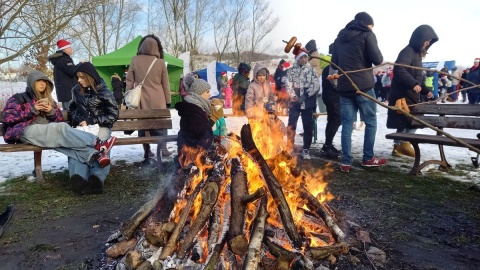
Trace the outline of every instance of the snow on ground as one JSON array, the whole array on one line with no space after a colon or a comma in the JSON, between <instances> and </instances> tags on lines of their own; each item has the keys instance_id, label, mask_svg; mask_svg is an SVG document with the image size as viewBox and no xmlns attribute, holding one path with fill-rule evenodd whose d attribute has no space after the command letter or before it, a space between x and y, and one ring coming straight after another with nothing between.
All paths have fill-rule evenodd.
<instances>
[{"instance_id":1,"label":"snow on ground","mask_svg":"<svg viewBox=\"0 0 480 270\"><path fill-rule=\"evenodd\" d=\"M389 158L388 165L396 167L400 173L408 173L413 165L413 158L403 157L391 157L392 141L385 139L385 135L394 131L386 128L387 109L378 105L377 120L377 133L375 147L375 156ZM455 169L455 173L442 173L446 176L454 180L469 182L480 184L480 169L473 168L470 158L475 154L466 148L454 147L445 147L446 159ZM0 157L0 183L17 176L30 175L34 167L33 152L1 152ZM115 146L111 151L111 159L113 164L119 161L125 161L129 163L143 161L143 147L139 145L128 145L126 146ZM42 163L44 171L62 171L67 169L67 157L53 150L47 150L43 152ZM352 151L354 158L353 170L363 170L360 163L362 157L363 137L364 132L354 130L352 137ZM312 144L311 150L313 158L319 158L320 149L323 145L326 116L320 116L317 123L318 137L317 142ZM240 134L241 127L248 121L245 117L230 117L226 118L228 131ZM438 145L420 145L423 160L439 158ZM446 131L456 136L470 138L475 138L478 131L470 130L454 130L450 129ZM172 109L173 128L169 130L169 134L176 134L179 129L179 117L176 110ZM427 128L418 130L417 133L426 134L436 134L433 130ZM340 149L340 128L334 140L335 145ZM296 135L295 145L301 148L303 137ZM167 144L168 149L176 152L176 144L172 142ZM430 167L424 168L423 173L429 170L436 171L437 165L430 165ZM297 127L297 134L303 132L300 118ZM122 132L113 132L116 137L128 137ZM282 120L287 124L287 116L280 116ZM18 90L23 92L25 86L24 82ZM225 114L230 114L232 109L225 109ZM156 153L156 145L152 144L152 151ZM0 81L0 91L5 88ZM128 136L138 136L136 132ZM4 143L2 136L0 143ZM341 161L335 161L338 165Z\"/></svg>"}]
</instances>

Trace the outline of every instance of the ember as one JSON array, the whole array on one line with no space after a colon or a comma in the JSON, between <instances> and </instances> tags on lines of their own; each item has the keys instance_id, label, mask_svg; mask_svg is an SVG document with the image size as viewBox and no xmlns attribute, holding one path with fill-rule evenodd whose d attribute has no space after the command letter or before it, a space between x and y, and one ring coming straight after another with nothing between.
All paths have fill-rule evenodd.
<instances>
[{"instance_id":1,"label":"ember","mask_svg":"<svg viewBox=\"0 0 480 270\"><path fill-rule=\"evenodd\" d=\"M234 136L223 142L216 142L214 149L199 156L187 156L192 151L183 151L186 160L193 161L194 166L186 166L166 185L169 189L161 188L150 202L144 205L131 219L124 223L116 237L110 237L118 242L106 251L111 258L125 257L116 261L132 269L147 269L152 266L156 269L251 269L307 269L316 261L348 252L348 246L344 241L345 236L326 202L334 197L325 190L326 184L321 177L330 170L320 170L313 174L296 170L296 161L287 154L281 135L269 129L265 120L243 126L240 138Z\"/></svg>"}]
</instances>

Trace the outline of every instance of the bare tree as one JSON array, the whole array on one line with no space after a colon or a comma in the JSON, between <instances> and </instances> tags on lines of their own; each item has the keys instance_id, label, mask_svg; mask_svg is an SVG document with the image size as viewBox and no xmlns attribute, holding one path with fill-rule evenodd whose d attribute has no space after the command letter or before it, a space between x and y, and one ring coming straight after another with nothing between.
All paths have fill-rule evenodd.
<instances>
[{"instance_id":1,"label":"bare tree","mask_svg":"<svg viewBox=\"0 0 480 270\"><path fill-rule=\"evenodd\" d=\"M214 37L216 53L216 60L220 62L227 51L229 47L231 42L234 38L232 32L233 34L234 19L235 17L230 15L234 12L234 4L237 0L230 0L226 4L220 5L212 17L213 19L213 25Z\"/></svg>"},{"instance_id":2,"label":"bare tree","mask_svg":"<svg viewBox=\"0 0 480 270\"><path fill-rule=\"evenodd\" d=\"M231 53L234 59L237 63L242 62L242 52L245 51L248 46L247 33L249 25L245 23L248 19L248 15L246 11L246 5L248 4L247 0L239 0L233 2L232 12L233 34L234 39L233 40L233 48L231 49L232 53Z\"/></svg>"},{"instance_id":3,"label":"bare tree","mask_svg":"<svg viewBox=\"0 0 480 270\"><path fill-rule=\"evenodd\" d=\"M249 61L252 62L255 58L255 52L263 50L259 49L260 44L265 38L275 27L278 23L279 19L276 15L275 16L269 6L269 2L265 0L251 0L251 34L249 35L250 41L250 54Z\"/></svg>"},{"instance_id":4,"label":"bare tree","mask_svg":"<svg viewBox=\"0 0 480 270\"><path fill-rule=\"evenodd\" d=\"M0 39L2 44L0 46L5 52L0 58L0 64L10 61L21 56L30 49L29 55L35 55L36 67L42 70L46 70L46 57L55 37L68 26L72 19L86 11L88 6L95 1L85 0L72 0L68 1L60 0L19 0L15 1L2 1L0 4L0 17L2 21L0 31Z\"/></svg>"}]
</instances>

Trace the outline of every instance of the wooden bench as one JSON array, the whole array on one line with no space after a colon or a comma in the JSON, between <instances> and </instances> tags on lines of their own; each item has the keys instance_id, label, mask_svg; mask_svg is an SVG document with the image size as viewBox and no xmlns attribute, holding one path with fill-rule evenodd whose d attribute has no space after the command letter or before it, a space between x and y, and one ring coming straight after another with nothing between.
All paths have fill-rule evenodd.
<instances>
[{"instance_id":1,"label":"wooden bench","mask_svg":"<svg viewBox=\"0 0 480 270\"><path fill-rule=\"evenodd\" d=\"M137 110L120 110L119 117L112 127L112 131L127 131L157 129L172 129L172 122L170 110L166 109L155 109L149 110L139 109ZM151 144L152 143L157 144L157 168L161 170L163 161L161 153L161 144L166 142L177 141L177 135L157 136L150 136L150 132L146 131L145 137L133 137L117 138L115 145ZM42 167L42 150L48 149L32 145L19 143L21 144L0 144L0 152L11 152L34 151L34 169L33 173L38 182L44 182ZM144 159L148 160L149 148L144 148ZM67 119L67 115L66 111L63 111L64 119Z\"/></svg>"},{"instance_id":2,"label":"wooden bench","mask_svg":"<svg viewBox=\"0 0 480 270\"><path fill-rule=\"evenodd\" d=\"M467 104L424 104L411 107L411 114L423 121L442 130L446 129L453 129L472 130L476 131L480 130L480 106ZM415 160L410 173L414 175L419 175L424 167L431 164L437 164L446 169L450 169L451 167L446 160L445 153L443 146L466 147L458 142L437 132L435 135L397 133L387 134L385 138L406 141L410 142L415 150ZM418 144L436 144L439 146L440 160L428 160L421 163L421 152ZM459 138L457 138L480 150L480 139L474 137L470 138ZM413 120L412 125L420 129L425 125ZM475 162L475 158L471 158L475 166L479 166Z\"/></svg>"}]
</instances>

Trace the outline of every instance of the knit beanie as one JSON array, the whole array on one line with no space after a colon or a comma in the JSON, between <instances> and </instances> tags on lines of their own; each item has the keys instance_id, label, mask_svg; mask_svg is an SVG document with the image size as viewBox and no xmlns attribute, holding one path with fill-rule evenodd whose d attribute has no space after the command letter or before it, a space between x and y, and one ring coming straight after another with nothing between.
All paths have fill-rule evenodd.
<instances>
[{"instance_id":1,"label":"knit beanie","mask_svg":"<svg viewBox=\"0 0 480 270\"><path fill-rule=\"evenodd\" d=\"M373 19L368 13L364 12L361 12L356 14L354 19L358 21L360 21L366 25L374 25L374 23Z\"/></svg>"},{"instance_id":2,"label":"knit beanie","mask_svg":"<svg viewBox=\"0 0 480 270\"><path fill-rule=\"evenodd\" d=\"M238 71L242 74L245 74L250 72L251 68L252 67L248 64L243 62L241 62L238 67Z\"/></svg>"},{"instance_id":3,"label":"knit beanie","mask_svg":"<svg viewBox=\"0 0 480 270\"><path fill-rule=\"evenodd\" d=\"M191 93L195 93L199 95L200 95L207 91L211 89L211 85L209 83L202 79L196 78L192 74L188 74L184 77L183 81L184 87L187 92Z\"/></svg>"},{"instance_id":4,"label":"knit beanie","mask_svg":"<svg viewBox=\"0 0 480 270\"><path fill-rule=\"evenodd\" d=\"M317 50L317 48L316 41L313 39L311 40L305 45L305 49L309 52L311 53L312 52Z\"/></svg>"},{"instance_id":5,"label":"knit beanie","mask_svg":"<svg viewBox=\"0 0 480 270\"><path fill-rule=\"evenodd\" d=\"M96 85L97 84L101 83L101 78L92 63L88 62L82 62L84 63L79 63L76 67L75 73L78 72L80 72L85 73L89 75L94 79Z\"/></svg>"}]
</instances>

